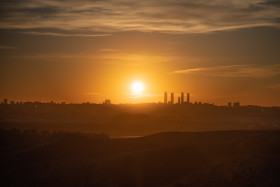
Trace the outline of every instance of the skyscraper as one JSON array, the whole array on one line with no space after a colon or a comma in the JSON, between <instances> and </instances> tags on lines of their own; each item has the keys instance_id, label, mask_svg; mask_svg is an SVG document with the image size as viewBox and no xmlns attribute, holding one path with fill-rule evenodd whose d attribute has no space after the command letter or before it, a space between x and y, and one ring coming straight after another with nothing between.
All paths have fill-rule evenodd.
<instances>
[{"instance_id":1,"label":"skyscraper","mask_svg":"<svg viewBox=\"0 0 280 187\"><path fill-rule=\"evenodd\" d=\"M180 97L178 97L178 104L182 103L180 101Z\"/></svg>"},{"instance_id":2,"label":"skyscraper","mask_svg":"<svg viewBox=\"0 0 280 187\"><path fill-rule=\"evenodd\" d=\"M187 103L190 103L190 95L191 94L187 93Z\"/></svg>"},{"instance_id":3,"label":"skyscraper","mask_svg":"<svg viewBox=\"0 0 280 187\"><path fill-rule=\"evenodd\" d=\"M184 102L184 92L181 92L181 104L185 103Z\"/></svg>"},{"instance_id":4,"label":"skyscraper","mask_svg":"<svg viewBox=\"0 0 280 187\"><path fill-rule=\"evenodd\" d=\"M106 105L107 105L111 104L111 100L109 99L104 99L106 100L102 103Z\"/></svg>"},{"instance_id":5,"label":"skyscraper","mask_svg":"<svg viewBox=\"0 0 280 187\"><path fill-rule=\"evenodd\" d=\"M164 92L164 102L166 105L168 101L167 96L168 98L167 93L168 92Z\"/></svg>"},{"instance_id":6,"label":"skyscraper","mask_svg":"<svg viewBox=\"0 0 280 187\"><path fill-rule=\"evenodd\" d=\"M171 93L171 104L174 104L174 93Z\"/></svg>"}]
</instances>

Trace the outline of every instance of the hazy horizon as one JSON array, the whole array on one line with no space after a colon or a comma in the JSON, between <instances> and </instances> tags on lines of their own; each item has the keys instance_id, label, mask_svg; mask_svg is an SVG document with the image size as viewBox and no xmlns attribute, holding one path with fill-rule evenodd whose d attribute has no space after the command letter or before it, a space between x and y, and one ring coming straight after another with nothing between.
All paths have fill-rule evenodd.
<instances>
[{"instance_id":1,"label":"hazy horizon","mask_svg":"<svg viewBox=\"0 0 280 187\"><path fill-rule=\"evenodd\" d=\"M45 100L47 101L33 100L9 100L8 98L4 98L9 102L7 104L17 105L18 104L27 104L31 102L33 104L39 103L40 104L87 104L108 105L103 102L106 100L110 100L110 105L136 105L155 104L174 105L181 105L181 103L178 103L177 99L176 102L172 104L170 103L165 104L163 100L155 102L156 101L148 102L138 102L132 103L134 102L129 102L115 103L109 99L104 99L103 101L97 102L84 101L80 102L66 102L62 100L63 101ZM229 100L228 102L220 104L203 102L204 101L194 101L189 103L185 102L184 103L183 105L187 104L196 105L204 104L209 105L219 106L224 107L222 106L228 107L228 105L230 102L232 106L230 107L234 107L233 104L236 103L240 103L238 104L242 107L250 106L265 107L280 107L279 105L272 105L266 106L253 104L249 104L245 105L245 104L239 102L240 101L235 101ZM4 104L4 100L0 100L0 104ZM179 93L178 96L179 98Z\"/></svg>"}]
</instances>

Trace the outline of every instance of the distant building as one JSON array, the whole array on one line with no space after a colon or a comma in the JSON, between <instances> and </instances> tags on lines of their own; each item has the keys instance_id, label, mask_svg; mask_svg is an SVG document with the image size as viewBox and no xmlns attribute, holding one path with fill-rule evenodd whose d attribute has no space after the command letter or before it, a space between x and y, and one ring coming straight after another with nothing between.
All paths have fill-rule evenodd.
<instances>
[{"instance_id":1,"label":"distant building","mask_svg":"<svg viewBox=\"0 0 280 187\"><path fill-rule=\"evenodd\" d=\"M6 99L4 99L4 104L8 104L8 100Z\"/></svg>"},{"instance_id":2,"label":"distant building","mask_svg":"<svg viewBox=\"0 0 280 187\"><path fill-rule=\"evenodd\" d=\"M181 104L185 103L184 102L184 92L181 92Z\"/></svg>"},{"instance_id":3,"label":"distant building","mask_svg":"<svg viewBox=\"0 0 280 187\"><path fill-rule=\"evenodd\" d=\"M105 104L111 104L111 100L107 99L104 99L106 100L102 103Z\"/></svg>"},{"instance_id":4,"label":"distant building","mask_svg":"<svg viewBox=\"0 0 280 187\"><path fill-rule=\"evenodd\" d=\"M190 103L190 95L191 94L187 93L187 103Z\"/></svg>"},{"instance_id":5,"label":"distant building","mask_svg":"<svg viewBox=\"0 0 280 187\"><path fill-rule=\"evenodd\" d=\"M10 101L10 105L11 103L12 105L16 103L14 101Z\"/></svg>"},{"instance_id":6,"label":"distant building","mask_svg":"<svg viewBox=\"0 0 280 187\"><path fill-rule=\"evenodd\" d=\"M167 96L168 98L167 93L167 92L164 92L164 103L167 104L168 100Z\"/></svg>"},{"instance_id":7,"label":"distant building","mask_svg":"<svg viewBox=\"0 0 280 187\"><path fill-rule=\"evenodd\" d=\"M171 104L174 104L174 93L171 93Z\"/></svg>"},{"instance_id":8,"label":"distant building","mask_svg":"<svg viewBox=\"0 0 280 187\"><path fill-rule=\"evenodd\" d=\"M228 102L228 107L232 107L232 103L230 102Z\"/></svg>"},{"instance_id":9,"label":"distant building","mask_svg":"<svg viewBox=\"0 0 280 187\"><path fill-rule=\"evenodd\" d=\"M180 101L180 97L178 97L178 104L182 103Z\"/></svg>"}]
</instances>

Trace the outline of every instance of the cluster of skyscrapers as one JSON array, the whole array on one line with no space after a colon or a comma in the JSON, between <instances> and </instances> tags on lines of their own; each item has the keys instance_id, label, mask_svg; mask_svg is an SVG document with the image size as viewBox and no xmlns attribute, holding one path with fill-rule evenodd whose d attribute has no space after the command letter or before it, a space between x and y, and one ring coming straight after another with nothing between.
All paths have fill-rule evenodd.
<instances>
[{"instance_id":1,"label":"cluster of skyscrapers","mask_svg":"<svg viewBox=\"0 0 280 187\"><path fill-rule=\"evenodd\" d=\"M233 107L231 106L235 107L239 107L240 105L240 103L238 102L233 102L235 103L228 102L228 107Z\"/></svg>"},{"instance_id":2,"label":"cluster of skyscrapers","mask_svg":"<svg viewBox=\"0 0 280 187\"><path fill-rule=\"evenodd\" d=\"M181 96L179 97L178 98L178 104L189 103L190 103L190 95L191 94L187 93L186 98L186 103L185 100L185 93L183 92L181 92ZM168 99L168 93L166 92L164 92L164 103L166 104L170 103L168 104L174 104L174 95L173 91L171 94L171 98L169 102Z\"/></svg>"}]
</instances>

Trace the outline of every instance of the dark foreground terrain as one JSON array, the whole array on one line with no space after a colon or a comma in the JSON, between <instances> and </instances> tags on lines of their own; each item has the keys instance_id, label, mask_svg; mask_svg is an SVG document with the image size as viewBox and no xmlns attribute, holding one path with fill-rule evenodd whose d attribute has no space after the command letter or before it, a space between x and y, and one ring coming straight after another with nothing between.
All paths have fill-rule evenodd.
<instances>
[{"instance_id":1,"label":"dark foreground terrain","mask_svg":"<svg viewBox=\"0 0 280 187\"><path fill-rule=\"evenodd\" d=\"M29 131L22 132L15 130L11 131L1 130L0 152L1 186L195 186L266 186L280 186L280 131L230 131L177 133L173 132L161 133L138 138L111 139L105 134L57 133Z\"/></svg>"}]
</instances>

